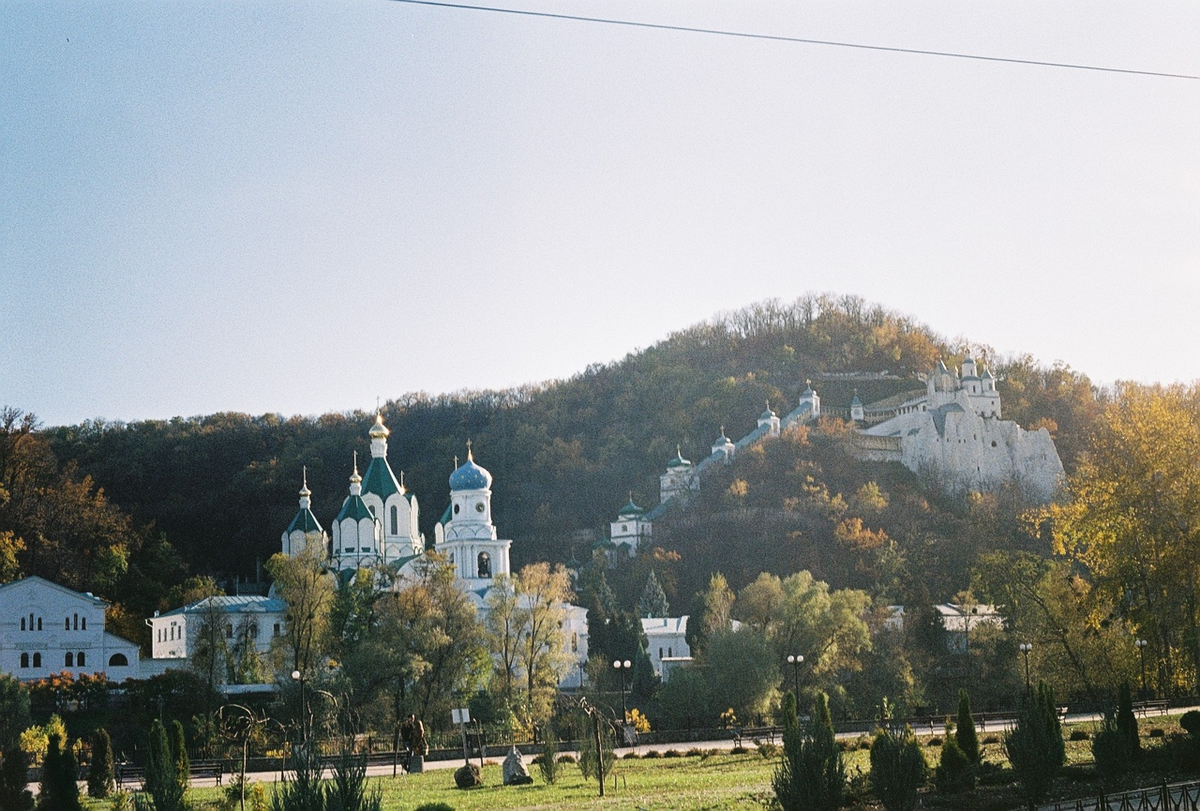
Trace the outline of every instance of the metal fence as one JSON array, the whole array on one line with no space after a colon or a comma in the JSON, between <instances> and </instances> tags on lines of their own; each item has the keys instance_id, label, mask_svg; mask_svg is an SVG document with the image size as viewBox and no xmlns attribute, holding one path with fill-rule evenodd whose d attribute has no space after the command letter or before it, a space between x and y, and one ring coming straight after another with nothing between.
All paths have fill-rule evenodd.
<instances>
[{"instance_id":1,"label":"metal fence","mask_svg":"<svg viewBox=\"0 0 1200 811\"><path fill-rule=\"evenodd\" d=\"M1168 784L1164 782L1161 786L1133 790L1107 795L1103 793L1094 798L1058 802L1038 807L1038 811L1200 811L1200 782Z\"/></svg>"}]
</instances>

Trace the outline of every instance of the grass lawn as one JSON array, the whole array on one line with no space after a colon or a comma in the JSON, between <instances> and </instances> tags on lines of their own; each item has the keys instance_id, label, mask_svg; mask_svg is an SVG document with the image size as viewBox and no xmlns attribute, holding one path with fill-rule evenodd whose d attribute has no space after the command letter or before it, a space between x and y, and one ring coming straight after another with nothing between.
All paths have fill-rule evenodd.
<instances>
[{"instance_id":1,"label":"grass lawn","mask_svg":"<svg viewBox=\"0 0 1200 811\"><path fill-rule=\"evenodd\" d=\"M484 770L482 787L466 791L455 788L452 769L437 769L420 774L370 779L383 790L384 809L391 811L411 810L428 803L444 803L460 811L479 809L606 809L689 810L769 807L772 798L771 780L778 763L778 756L764 757L754 750L744 754L719 753L698 754L676 757L618 759L606 785L606 797L600 799L596 780L584 780L576 764L562 764L557 784L545 785L536 766L529 767L535 781L531 786L503 787L500 763L491 761ZM981 740L998 739L983 746L984 761L997 767L991 773L998 779L995 785L983 785L971 795L943 796L930 790L924 796L925 806L950 809L1009 809L1020 806L1019 792L1014 784L999 736L989 732L980 735ZM1091 773L1091 739L1066 742L1068 765L1076 769L1060 778L1055 794L1093 797L1103 784ZM851 744L845 754L845 765L856 807L873 807L865 779L869 769L869 750L856 744L869 740L865 737ZM194 788L188 795L196 809L217 809L225 793L219 788ZM1155 726L1169 732L1179 731L1176 718L1139 719L1144 747L1157 745L1146 733ZM931 774L940 759L941 747L928 745L929 736L919 737ZM1125 787L1161 780L1161 775L1130 775ZM1094 735L1096 724L1077 724L1064 728L1064 738L1080 728ZM108 802L91 802L90 811L108 811ZM1110 791L1123 786L1104 785ZM268 797L273 787L266 785Z\"/></svg>"}]
</instances>

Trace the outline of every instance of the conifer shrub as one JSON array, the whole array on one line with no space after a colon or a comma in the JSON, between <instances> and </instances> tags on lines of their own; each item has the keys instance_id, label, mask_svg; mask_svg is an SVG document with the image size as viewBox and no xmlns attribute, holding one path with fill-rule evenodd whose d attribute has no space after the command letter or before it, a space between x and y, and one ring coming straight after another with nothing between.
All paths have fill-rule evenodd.
<instances>
[{"instance_id":1,"label":"conifer shrub","mask_svg":"<svg viewBox=\"0 0 1200 811\"><path fill-rule=\"evenodd\" d=\"M959 748L972 764L978 764L981 759L981 752L972 714L969 693L965 688L960 688L955 739Z\"/></svg>"},{"instance_id":2,"label":"conifer shrub","mask_svg":"<svg viewBox=\"0 0 1200 811\"><path fill-rule=\"evenodd\" d=\"M790 693L785 696L783 711L783 755L773 780L773 786L778 802L785 811L796 809L816 809L820 811L835 811L840 807L845 790L846 778L842 750L836 743L826 695L818 692L815 700L808 729L802 733L797 716L795 697Z\"/></svg>"},{"instance_id":3,"label":"conifer shrub","mask_svg":"<svg viewBox=\"0 0 1200 811\"><path fill-rule=\"evenodd\" d=\"M940 753L940 760L935 775L935 784L939 793L954 794L972 791L976 785L976 766L963 751L954 737L948 737Z\"/></svg>"},{"instance_id":4,"label":"conifer shrub","mask_svg":"<svg viewBox=\"0 0 1200 811\"><path fill-rule=\"evenodd\" d=\"M114 791L115 783L113 755L110 736L104 728L100 728L95 731L92 740L92 755L88 770L87 783L88 796L98 799L106 798Z\"/></svg>"},{"instance_id":5,"label":"conifer shrub","mask_svg":"<svg viewBox=\"0 0 1200 811\"><path fill-rule=\"evenodd\" d=\"M1114 777L1128 771L1132 762L1132 752L1124 735L1118 727L1115 716L1107 713L1092 742L1092 752L1097 773L1107 778Z\"/></svg>"},{"instance_id":6,"label":"conifer shrub","mask_svg":"<svg viewBox=\"0 0 1200 811\"><path fill-rule=\"evenodd\" d=\"M1133 709L1131 689L1128 681L1124 681L1118 690L1118 703L1116 717L1116 729L1125 742L1125 746L1133 759L1137 758L1141 750L1137 719Z\"/></svg>"},{"instance_id":7,"label":"conifer shrub","mask_svg":"<svg viewBox=\"0 0 1200 811\"><path fill-rule=\"evenodd\" d=\"M48 736L47 753L43 762L43 774L37 802L38 808L48 811L82 811L79 795L77 781L78 766L74 753L69 745L65 745L57 733Z\"/></svg>"},{"instance_id":8,"label":"conifer shrub","mask_svg":"<svg viewBox=\"0 0 1200 811\"><path fill-rule=\"evenodd\" d=\"M175 779L178 785L181 797L185 794L190 782L190 762L187 750L186 739L182 723L177 720L172 723L170 734L170 752L174 767Z\"/></svg>"},{"instance_id":9,"label":"conifer shrub","mask_svg":"<svg viewBox=\"0 0 1200 811\"><path fill-rule=\"evenodd\" d=\"M1091 736L1087 730L1077 728L1070 731L1068 738L1070 741L1075 742L1089 740Z\"/></svg>"},{"instance_id":10,"label":"conifer shrub","mask_svg":"<svg viewBox=\"0 0 1200 811\"><path fill-rule=\"evenodd\" d=\"M4 751L2 756L3 760L0 764L0 809L16 811L31 811L34 807L34 799L32 793L26 788L30 761L29 755L18 747L18 745Z\"/></svg>"},{"instance_id":11,"label":"conifer shrub","mask_svg":"<svg viewBox=\"0 0 1200 811\"><path fill-rule=\"evenodd\" d=\"M906 726L901 730L889 729L878 729L872 743L870 753L870 780L873 792L888 811L911 811L916 805L920 788L925 784L927 777L927 768L920 746L910 728Z\"/></svg>"},{"instance_id":12,"label":"conifer shrub","mask_svg":"<svg viewBox=\"0 0 1200 811\"><path fill-rule=\"evenodd\" d=\"M1065 747L1052 689L1040 681L1035 694L1030 696L1014 727L1004 738L1005 750L1026 799L1035 803L1045 796L1065 761Z\"/></svg>"},{"instance_id":13,"label":"conifer shrub","mask_svg":"<svg viewBox=\"0 0 1200 811\"><path fill-rule=\"evenodd\" d=\"M941 737L937 736L931 736L926 742L926 747L939 747L943 746L944 741Z\"/></svg>"},{"instance_id":14,"label":"conifer shrub","mask_svg":"<svg viewBox=\"0 0 1200 811\"><path fill-rule=\"evenodd\" d=\"M543 779L548 786L556 783L560 773L560 761L558 757L558 741L556 736L552 733L545 735L541 753L535 760Z\"/></svg>"},{"instance_id":15,"label":"conifer shrub","mask_svg":"<svg viewBox=\"0 0 1200 811\"><path fill-rule=\"evenodd\" d=\"M144 783L144 790L152 797L155 811L183 811L184 787L179 781L176 772L176 761L172 753L166 730L162 723L156 719L151 725L147 750L147 760Z\"/></svg>"},{"instance_id":16,"label":"conifer shrub","mask_svg":"<svg viewBox=\"0 0 1200 811\"><path fill-rule=\"evenodd\" d=\"M1179 721L1180 725L1192 738L1200 740L1200 711L1194 710L1190 710L1182 715Z\"/></svg>"}]
</instances>

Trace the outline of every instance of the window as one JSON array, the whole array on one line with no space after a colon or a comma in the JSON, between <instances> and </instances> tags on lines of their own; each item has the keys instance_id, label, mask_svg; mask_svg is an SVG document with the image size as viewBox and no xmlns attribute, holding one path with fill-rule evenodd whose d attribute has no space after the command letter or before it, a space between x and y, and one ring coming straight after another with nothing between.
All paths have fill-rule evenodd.
<instances>
[{"instance_id":1,"label":"window","mask_svg":"<svg viewBox=\"0 0 1200 811\"><path fill-rule=\"evenodd\" d=\"M460 505L456 503L453 507L453 512L456 516L459 512L460 510Z\"/></svg>"},{"instance_id":2,"label":"window","mask_svg":"<svg viewBox=\"0 0 1200 811\"><path fill-rule=\"evenodd\" d=\"M490 555L486 552L481 552L478 556L478 577L483 578L492 578Z\"/></svg>"},{"instance_id":3,"label":"window","mask_svg":"<svg viewBox=\"0 0 1200 811\"><path fill-rule=\"evenodd\" d=\"M29 629L30 631L34 630L34 617L33 613L29 613Z\"/></svg>"},{"instance_id":4,"label":"window","mask_svg":"<svg viewBox=\"0 0 1200 811\"><path fill-rule=\"evenodd\" d=\"M75 630L79 630L79 615L75 613L74 618L74 628Z\"/></svg>"},{"instance_id":5,"label":"window","mask_svg":"<svg viewBox=\"0 0 1200 811\"><path fill-rule=\"evenodd\" d=\"M252 623L249 627L249 636L256 639L259 637L259 628L256 623Z\"/></svg>"},{"instance_id":6,"label":"window","mask_svg":"<svg viewBox=\"0 0 1200 811\"><path fill-rule=\"evenodd\" d=\"M225 632L226 638L232 639L234 634L233 624L226 624Z\"/></svg>"},{"instance_id":7,"label":"window","mask_svg":"<svg viewBox=\"0 0 1200 811\"><path fill-rule=\"evenodd\" d=\"M42 665L41 658L41 654L35 652L33 655L33 668L40 668Z\"/></svg>"},{"instance_id":8,"label":"window","mask_svg":"<svg viewBox=\"0 0 1200 811\"><path fill-rule=\"evenodd\" d=\"M390 509L390 513L391 535L398 535L398 508L394 504Z\"/></svg>"},{"instance_id":9,"label":"window","mask_svg":"<svg viewBox=\"0 0 1200 811\"><path fill-rule=\"evenodd\" d=\"M26 620L23 616L21 619L20 626L20 630L25 632L26 628Z\"/></svg>"},{"instance_id":10,"label":"window","mask_svg":"<svg viewBox=\"0 0 1200 811\"><path fill-rule=\"evenodd\" d=\"M87 631L86 616L85 616L81 618L80 624L81 630Z\"/></svg>"},{"instance_id":11,"label":"window","mask_svg":"<svg viewBox=\"0 0 1200 811\"><path fill-rule=\"evenodd\" d=\"M73 654L70 652L66 652L64 659L64 667L72 667L74 664Z\"/></svg>"},{"instance_id":12,"label":"window","mask_svg":"<svg viewBox=\"0 0 1200 811\"><path fill-rule=\"evenodd\" d=\"M64 630L70 631L70 618L68 617L64 619Z\"/></svg>"},{"instance_id":13,"label":"window","mask_svg":"<svg viewBox=\"0 0 1200 811\"><path fill-rule=\"evenodd\" d=\"M273 627L273 635L278 638L281 634L281 623L275 623Z\"/></svg>"},{"instance_id":14,"label":"window","mask_svg":"<svg viewBox=\"0 0 1200 811\"><path fill-rule=\"evenodd\" d=\"M86 666L85 657L85 651L79 651L76 656L76 660L77 666L81 668Z\"/></svg>"},{"instance_id":15,"label":"window","mask_svg":"<svg viewBox=\"0 0 1200 811\"><path fill-rule=\"evenodd\" d=\"M128 666L128 659L124 654L116 653L111 656L108 662L108 667L124 667Z\"/></svg>"},{"instance_id":16,"label":"window","mask_svg":"<svg viewBox=\"0 0 1200 811\"><path fill-rule=\"evenodd\" d=\"M571 648L572 652L578 652L578 633L572 633Z\"/></svg>"},{"instance_id":17,"label":"window","mask_svg":"<svg viewBox=\"0 0 1200 811\"><path fill-rule=\"evenodd\" d=\"M40 618L37 618L37 630L39 631L43 630L42 625L42 618L38 617Z\"/></svg>"},{"instance_id":18,"label":"window","mask_svg":"<svg viewBox=\"0 0 1200 811\"><path fill-rule=\"evenodd\" d=\"M661 660L663 657L663 649L661 646L658 651L658 658Z\"/></svg>"},{"instance_id":19,"label":"window","mask_svg":"<svg viewBox=\"0 0 1200 811\"><path fill-rule=\"evenodd\" d=\"M20 668L29 668L29 653L22 653L20 657Z\"/></svg>"}]
</instances>

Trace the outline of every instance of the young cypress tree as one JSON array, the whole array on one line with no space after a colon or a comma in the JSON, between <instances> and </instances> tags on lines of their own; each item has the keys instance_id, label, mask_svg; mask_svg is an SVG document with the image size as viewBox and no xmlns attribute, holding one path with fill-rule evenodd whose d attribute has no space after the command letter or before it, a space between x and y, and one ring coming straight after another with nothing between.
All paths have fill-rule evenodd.
<instances>
[{"instance_id":1,"label":"young cypress tree","mask_svg":"<svg viewBox=\"0 0 1200 811\"><path fill-rule=\"evenodd\" d=\"M1004 741L1006 752L1024 793L1029 801L1036 802L1045 795L1065 761L1065 746L1052 690L1040 681L1036 693L1031 697L1013 729L1005 735Z\"/></svg>"},{"instance_id":2,"label":"young cypress tree","mask_svg":"<svg viewBox=\"0 0 1200 811\"><path fill-rule=\"evenodd\" d=\"M901 730L878 729L870 748L870 780L873 792L888 811L911 811L916 805L919 789L927 781L928 771L921 748L910 728L906 726Z\"/></svg>"},{"instance_id":3,"label":"young cypress tree","mask_svg":"<svg viewBox=\"0 0 1200 811\"><path fill-rule=\"evenodd\" d=\"M183 791L177 778L175 764L165 727L157 718L151 726L147 751L147 760L144 789L153 798L155 811L180 811L183 807Z\"/></svg>"},{"instance_id":4,"label":"young cypress tree","mask_svg":"<svg viewBox=\"0 0 1200 811\"><path fill-rule=\"evenodd\" d=\"M88 795L93 798L102 799L107 797L114 791L114 768L113 755L110 736L104 728L98 728L92 737L92 756L88 771L87 786Z\"/></svg>"},{"instance_id":5,"label":"young cypress tree","mask_svg":"<svg viewBox=\"0 0 1200 811\"><path fill-rule=\"evenodd\" d=\"M1138 723L1133 708L1131 689L1128 681L1124 681L1119 688L1116 721L1117 729L1123 740L1132 758L1136 758L1140 754L1141 748L1138 730Z\"/></svg>"},{"instance_id":6,"label":"young cypress tree","mask_svg":"<svg viewBox=\"0 0 1200 811\"><path fill-rule=\"evenodd\" d=\"M807 734L800 733L795 707L795 698L789 693L784 700L784 752L782 761L773 782L777 798L786 811L794 809L815 809L819 811L835 811L840 807L846 780L844 764L841 752L836 743L827 697L824 693L817 693Z\"/></svg>"},{"instance_id":7,"label":"young cypress tree","mask_svg":"<svg viewBox=\"0 0 1200 811\"><path fill-rule=\"evenodd\" d=\"M31 811L34 807L34 799L32 793L27 789L28 771L30 760L28 755L18 747L15 746L3 752L3 761L0 765L0 809L15 811Z\"/></svg>"},{"instance_id":8,"label":"young cypress tree","mask_svg":"<svg viewBox=\"0 0 1200 811\"><path fill-rule=\"evenodd\" d=\"M69 746L64 746L59 734L49 735L47 754L43 762L43 773L38 800L37 807L46 811L82 811L77 784L77 762L73 752Z\"/></svg>"},{"instance_id":9,"label":"young cypress tree","mask_svg":"<svg viewBox=\"0 0 1200 811\"><path fill-rule=\"evenodd\" d=\"M955 736L958 747L967 757L972 764L979 764L981 755L977 733L973 721L969 693L965 688L960 688L957 721Z\"/></svg>"},{"instance_id":10,"label":"young cypress tree","mask_svg":"<svg viewBox=\"0 0 1200 811\"><path fill-rule=\"evenodd\" d=\"M190 770L190 763L186 745L186 739L183 727L180 721L175 720L172 727L170 742L171 755L175 771L175 780L179 787L181 798L189 786Z\"/></svg>"}]
</instances>

